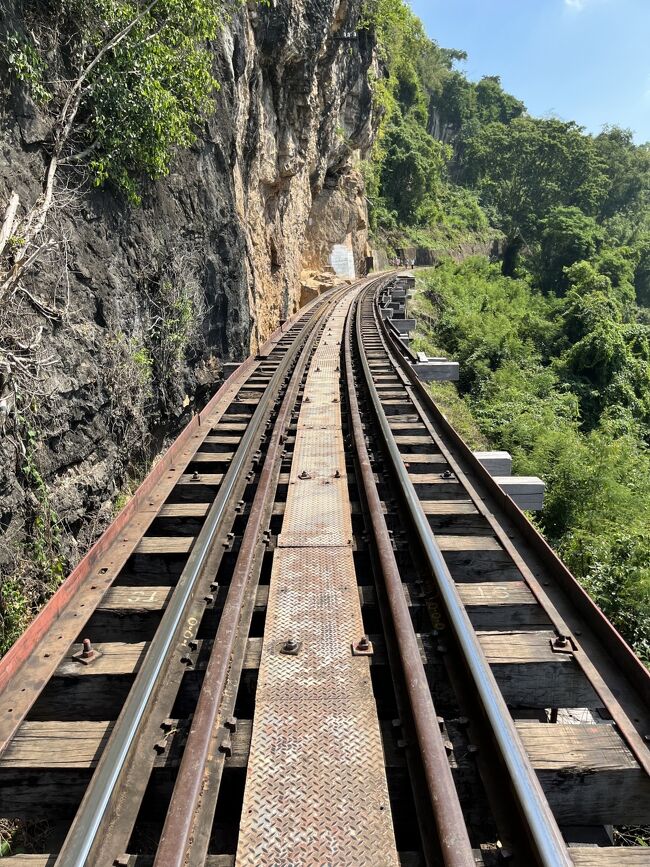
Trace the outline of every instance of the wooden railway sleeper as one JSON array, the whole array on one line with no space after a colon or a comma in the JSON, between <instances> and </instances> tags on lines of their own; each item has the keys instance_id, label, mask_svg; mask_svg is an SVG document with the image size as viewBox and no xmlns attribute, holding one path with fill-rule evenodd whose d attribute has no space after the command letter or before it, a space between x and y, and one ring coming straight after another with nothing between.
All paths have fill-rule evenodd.
<instances>
[{"instance_id":1,"label":"wooden railway sleeper","mask_svg":"<svg viewBox=\"0 0 650 867\"><path fill-rule=\"evenodd\" d=\"M155 859L155 867L178 867L191 861L200 861L206 854L202 847L199 852L186 852L192 840L206 841L205 825L212 824L218 791L213 787L210 798L205 798L203 780L211 775L209 768L209 748L213 730L219 715L232 657L232 653L247 591L256 575L253 566L261 564L260 547L262 526L270 520L274 499L272 495L279 480L282 448L281 444L318 331L314 328L304 346L285 393L261 474L255 500L245 532L205 676L205 686L200 695ZM219 749L224 752L223 741Z\"/></svg>"},{"instance_id":2,"label":"wooden railway sleeper","mask_svg":"<svg viewBox=\"0 0 650 867\"><path fill-rule=\"evenodd\" d=\"M438 450L444 457L476 507L488 522L497 539L522 575L540 605L551 621L558 637L567 637L577 651L578 645L574 634L514 545L511 538L487 507L453 455L431 423L423 407L424 400L432 406L430 398L414 371L399 364L401 357L394 339L388 331L382 341L387 357L391 358L386 341L396 350L393 356L393 364L397 363L396 370L408 387L410 399ZM576 653L573 657L617 726L623 738L646 774L650 775L650 752L643 736L592 661L588 653ZM464 452L466 461L473 465L474 471L489 489L496 489L496 483L455 433L444 417L440 417L440 424L446 427L454 437L459 448ZM650 678L646 669L644 675L640 673L641 663L631 661L632 653L620 636L610 627L612 641L627 649L623 653L624 658L630 661L638 680L645 678L646 694L650 695ZM555 556L554 562L558 569L564 569L566 580L578 585ZM380 334L380 321L373 309L375 327ZM599 612L594 604L590 603L589 608L596 616ZM584 590L578 590L582 598L587 598Z\"/></svg>"},{"instance_id":3,"label":"wooden railway sleeper","mask_svg":"<svg viewBox=\"0 0 650 867\"><path fill-rule=\"evenodd\" d=\"M522 813L534 843L538 860L545 867L572 867L566 845L499 689L457 591L441 552L434 538L396 444L374 384L369 363L365 355L362 333L362 313L356 317L356 340L364 378L378 426L394 473L399 482L413 524L432 574L436 579L442 600L464 654L469 669L498 744ZM366 304L366 311L370 306L369 316L374 317L374 306ZM361 303L362 312L365 301L369 296L368 292ZM380 328L375 319L375 328Z\"/></svg>"},{"instance_id":4,"label":"wooden railway sleeper","mask_svg":"<svg viewBox=\"0 0 650 867\"><path fill-rule=\"evenodd\" d=\"M170 650L183 640L184 633L194 637L202 609L197 607L201 584L206 573L214 574L224 550L211 547L212 540L222 532L223 525L234 517L234 506L243 493L242 471L259 445L267 415L272 412L273 396L280 387L285 372L295 359L296 352L319 323L318 313L293 340L292 347L277 368L269 387L269 397L256 406L253 417L221 485L163 618L84 796L56 863L70 867L82 867L87 863L109 863L115 852L126 848L135 815L149 774L141 770L151 765L149 749L153 739L151 735L161 714L154 709L161 703L168 708L180 682L173 672ZM128 797L117 798L119 787L128 793ZM169 716L169 709L161 715Z\"/></svg>"}]
</instances>

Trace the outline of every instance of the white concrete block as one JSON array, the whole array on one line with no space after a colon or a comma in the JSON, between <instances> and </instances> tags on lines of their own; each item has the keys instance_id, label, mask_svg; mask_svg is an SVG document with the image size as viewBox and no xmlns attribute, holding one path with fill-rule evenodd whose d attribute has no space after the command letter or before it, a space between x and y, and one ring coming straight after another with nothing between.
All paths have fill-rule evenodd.
<instances>
[{"instance_id":1,"label":"white concrete block","mask_svg":"<svg viewBox=\"0 0 650 867\"><path fill-rule=\"evenodd\" d=\"M474 455L492 476L510 477L512 470L512 456L506 451L475 451Z\"/></svg>"},{"instance_id":2,"label":"white concrete block","mask_svg":"<svg viewBox=\"0 0 650 867\"><path fill-rule=\"evenodd\" d=\"M538 510L543 507L543 503L545 487L545 483L537 477L518 477L494 476L494 478L504 492L509 495L520 508L530 510Z\"/></svg>"},{"instance_id":3,"label":"white concrete block","mask_svg":"<svg viewBox=\"0 0 650 867\"><path fill-rule=\"evenodd\" d=\"M425 382L438 381L458 381L459 377L459 364L456 362L445 360L443 361L436 361L418 362L413 364L413 368L416 372L421 380Z\"/></svg>"},{"instance_id":4,"label":"white concrete block","mask_svg":"<svg viewBox=\"0 0 650 867\"><path fill-rule=\"evenodd\" d=\"M407 319L393 318L392 323L398 331L402 334L409 333L415 330L416 324L416 319Z\"/></svg>"}]
</instances>

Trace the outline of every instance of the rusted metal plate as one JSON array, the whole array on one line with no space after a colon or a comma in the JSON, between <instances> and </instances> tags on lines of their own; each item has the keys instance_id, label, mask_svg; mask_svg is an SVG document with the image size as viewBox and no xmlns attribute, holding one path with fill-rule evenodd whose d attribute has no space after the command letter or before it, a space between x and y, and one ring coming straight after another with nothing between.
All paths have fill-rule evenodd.
<instances>
[{"instance_id":1,"label":"rusted metal plate","mask_svg":"<svg viewBox=\"0 0 650 867\"><path fill-rule=\"evenodd\" d=\"M352 529L342 437L332 428L303 430L299 427L296 437L296 445L290 477L289 491L281 533L278 540L278 547L313 546L346 546L352 544Z\"/></svg>"},{"instance_id":2,"label":"rusted metal plate","mask_svg":"<svg viewBox=\"0 0 650 867\"><path fill-rule=\"evenodd\" d=\"M236 867L307 867L313 865L371 865L378 867L397 867L399 862L394 838L378 717L370 680L368 656L353 654L353 647L364 633L352 552L347 540L352 538L339 404L332 404L332 394L338 395L338 345L327 368L321 361L324 354L315 353L304 393L311 399L302 405L283 527L274 558L256 701L256 707ZM320 349L327 350L341 338L348 299L322 333ZM307 427L317 408L326 427ZM311 478L298 478L305 471Z\"/></svg>"},{"instance_id":3,"label":"rusted metal plate","mask_svg":"<svg viewBox=\"0 0 650 867\"><path fill-rule=\"evenodd\" d=\"M351 645L363 632L351 550L332 547L317 549L281 549L276 551L256 700L256 709L237 860L239 867L263 867L273 865L397 865L378 719L370 682L368 656L352 656ZM280 652L289 638L301 643L297 656Z\"/></svg>"}]
</instances>

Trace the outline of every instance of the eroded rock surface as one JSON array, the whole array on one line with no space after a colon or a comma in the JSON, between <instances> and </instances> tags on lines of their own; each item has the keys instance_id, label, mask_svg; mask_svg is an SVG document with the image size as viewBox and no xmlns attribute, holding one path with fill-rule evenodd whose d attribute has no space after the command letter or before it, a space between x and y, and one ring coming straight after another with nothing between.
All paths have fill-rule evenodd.
<instances>
[{"instance_id":1,"label":"eroded rock surface","mask_svg":"<svg viewBox=\"0 0 650 867\"><path fill-rule=\"evenodd\" d=\"M302 270L327 268L331 246L350 238L359 264L366 254L366 213L358 164L371 145L376 126L369 83L375 48L357 28L361 0L276 0L268 6L252 6L239 13L215 47L215 70L221 85L213 111L192 150L179 154L166 180L146 186L141 207L133 208L107 190L71 195L74 205L56 213L56 234L67 241L27 281L32 297L19 296L2 315L0 345L7 335L38 341L37 353L44 365L31 395L13 395L11 382L0 373L0 396L6 406L0 418L0 530L3 534L1 570L10 571L33 543L34 517L44 507L28 463L43 480L69 563L110 517L110 504L130 464L143 460L147 440L155 445L176 433L193 409L218 385L222 361L245 358L300 303ZM5 205L13 189L26 202L40 192L48 130L28 96L3 82L0 152L0 204ZM149 288L169 272L192 283L206 307L181 359L168 362L147 356L147 341L160 325L159 301ZM15 418L15 404L25 408L22 418ZM51 305L60 315L46 314Z\"/></svg>"}]
</instances>

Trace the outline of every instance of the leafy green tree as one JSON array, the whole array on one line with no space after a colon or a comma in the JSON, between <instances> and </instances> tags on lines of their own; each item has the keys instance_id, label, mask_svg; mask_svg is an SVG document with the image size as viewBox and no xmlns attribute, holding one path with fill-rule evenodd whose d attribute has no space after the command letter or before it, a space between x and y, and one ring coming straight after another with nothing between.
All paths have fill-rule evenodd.
<instances>
[{"instance_id":1,"label":"leafy green tree","mask_svg":"<svg viewBox=\"0 0 650 867\"><path fill-rule=\"evenodd\" d=\"M476 98L476 108L478 119L482 125L494 122L506 124L525 113L525 104L503 90L499 76L484 76L474 87Z\"/></svg>"},{"instance_id":2,"label":"leafy green tree","mask_svg":"<svg viewBox=\"0 0 650 867\"><path fill-rule=\"evenodd\" d=\"M639 246L638 251L639 256L634 275L634 285L638 304L650 309L650 238Z\"/></svg>"},{"instance_id":3,"label":"leafy green tree","mask_svg":"<svg viewBox=\"0 0 650 867\"><path fill-rule=\"evenodd\" d=\"M619 212L647 209L650 199L650 145L634 146L632 131L614 126L608 126L595 139L595 145L602 159L610 184L608 193L601 205L600 214L603 218L610 217Z\"/></svg>"},{"instance_id":4,"label":"leafy green tree","mask_svg":"<svg viewBox=\"0 0 650 867\"><path fill-rule=\"evenodd\" d=\"M565 293L568 283L565 268L580 260L591 259L595 254L599 243L602 239L602 232L593 218L586 215L576 206L560 206L552 209L544 219L540 221L541 237L538 272L542 287L546 290L561 294Z\"/></svg>"},{"instance_id":5,"label":"leafy green tree","mask_svg":"<svg viewBox=\"0 0 650 867\"><path fill-rule=\"evenodd\" d=\"M609 183L604 170L604 164L593 142L575 123L520 117L508 124L488 123L467 144L464 173L466 182L477 187L484 203L493 209L499 225L511 240L521 235L528 244L537 239L542 221L554 207L575 206L589 215L595 215L607 194Z\"/></svg>"},{"instance_id":6,"label":"leafy green tree","mask_svg":"<svg viewBox=\"0 0 650 867\"><path fill-rule=\"evenodd\" d=\"M417 223L423 206L434 201L440 184L440 177L444 166L445 148L428 134L412 113L393 123L388 129L383 143L385 154L381 170L381 187L383 198L389 209L394 212L402 223L412 224Z\"/></svg>"}]
</instances>

